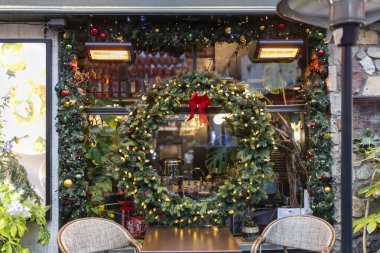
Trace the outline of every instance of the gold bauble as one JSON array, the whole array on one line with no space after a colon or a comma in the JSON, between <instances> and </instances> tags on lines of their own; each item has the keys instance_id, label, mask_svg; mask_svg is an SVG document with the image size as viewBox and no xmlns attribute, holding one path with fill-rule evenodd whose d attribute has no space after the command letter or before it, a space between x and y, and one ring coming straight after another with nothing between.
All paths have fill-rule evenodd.
<instances>
[{"instance_id":1,"label":"gold bauble","mask_svg":"<svg viewBox=\"0 0 380 253\"><path fill-rule=\"evenodd\" d=\"M123 41L123 37L119 36L117 37L116 38L117 43L118 42L122 42Z\"/></svg>"},{"instance_id":2,"label":"gold bauble","mask_svg":"<svg viewBox=\"0 0 380 253\"><path fill-rule=\"evenodd\" d=\"M67 39L68 38L68 34L67 33L63 33L63 39Z\"/></svg>"},{"instance_id":3,"label":"gold bauble","mask_svg":"<svg viewBox=\"0 0 380 253\"><path fill-rule=\"evenodd\" d=\"M242 44L246 44L247 41L245 36L243 35L240 36L240 41Z\"/></svg>"},{"instance_id":4,"label":"gold bauble","mask_svg":"<svg viewBox=\"0 0 380 253\"><path fill-rule=\"evenodd\" d=\"M64 107L66 107L66 108L71 106L71 103L68 101L64 103Z\"/></svg>"},{"instance_id":5,"label":"gold bauble","mask_svg":"<svg viewBox=\"0 0 380 253\"><path fill-rule=\"evenodd\" d=\"M234 214L234 210L230 210L229 209L228 214L233 215Z\"/></svg>"},{"instance_id":6,"label":"gold bauble","mask_svg":"<svg viewBox=\"0 0 380 253\"><path fill-rule=\"evenodd\" d=\"M97 208L99 208L99 212L100 210L101 212L105 210L105 205L101 205Z\"/></svg>"},{"instance_id":7,"label":"gold bauble","mask_svg":"<svg viewBox=\"0 0 380 253\"><path fill-rule=\"evenodd\" d=\"M328 186L327 185L324 189L325 193L329 193L331 190L332 189Z\"/></svg>"},{"instance_id":8,"label":"gold bauble","mask_svg":"<svg viewBox=\"0 0 380 253\"><path fill-rule=\"evenodd\" d=\"M311 29L308 28L305 30L307 34L310 34L311 33Z\"/></svg>"},{"instance_id":9,"label":"gold bauble","mask_svg":"<svg viewBox=\"0 0 380 253\"><path fill-rule=\"evenodd\" d=\"M161 32L160 31L160 28L157 27L157 29L156 27L154 31L157 33Z\"/></svg>"},{"instance_id":10,"label":"gold bauble","mask_svg":"<svg viewBox=\"0 0 380 253\"><path fill-rule=\"evenodd\" d=\"M232 30L232 28L228 26L228 27L225 28L225 33L227 34L231 34Z\"/></svg>"},{"instance_id":11,"label":"gold bauble","mask_svg":"<svg viewBox=\"0 0 380 253\"><path fill-rule=\"evenodd\" d=\"M265 28L265 26L263 25L259 27L260 31L263 31Z\"/></svg>"},{"instance_id":12,"label":"gold bauble","mask_svg":"<svg viewBox=\"0 0 380 253\"><path fill-rule=\"evenodd\" d=\"M71 179L65 179L63 183L64 187L66 188L70 188L72 186L73 182Z\"/></svg>"}]
</instances>

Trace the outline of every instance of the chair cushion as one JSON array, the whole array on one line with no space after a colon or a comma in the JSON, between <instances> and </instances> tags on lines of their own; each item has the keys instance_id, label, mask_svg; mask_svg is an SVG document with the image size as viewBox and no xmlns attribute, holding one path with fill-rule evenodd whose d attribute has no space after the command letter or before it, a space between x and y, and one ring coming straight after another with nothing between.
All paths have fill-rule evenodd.
<instances>
[{"instance_id":1,"label":"chair cushion","mask_svg":"<svg viewBox=\"0 0 380 253\"><path fill-rule=\"evenodd\" d=\"M62 231L61 238L61 242L64 247L68 252L73 253L86 253L102 251L126 247L130 245L130 241L129 241L127 236L123 229L113 223L106 220L98 219L86 219L82 220L79 220L69 225Z\"/></svg>"}]
</instances>

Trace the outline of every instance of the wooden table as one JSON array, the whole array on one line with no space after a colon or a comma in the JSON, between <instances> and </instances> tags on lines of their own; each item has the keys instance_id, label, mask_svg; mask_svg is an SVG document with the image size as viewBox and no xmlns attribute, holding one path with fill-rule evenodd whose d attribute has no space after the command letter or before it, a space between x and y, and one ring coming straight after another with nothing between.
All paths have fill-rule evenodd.
<instances>
[{"instance_id":1,"label":"wooden table","mask_svg":"<svg viewBox=\"0 0 380 253\"><path fill-rule=\"evenodd\" d=\"M203 253L220 253L235 252L242 253L241 249L228 229L224 227L187 227L183 228L175 227L151 227L147 231L141 253L161 253L165 252L170 253L188 253L192 252Z\"/></svg>"}]
</instances>

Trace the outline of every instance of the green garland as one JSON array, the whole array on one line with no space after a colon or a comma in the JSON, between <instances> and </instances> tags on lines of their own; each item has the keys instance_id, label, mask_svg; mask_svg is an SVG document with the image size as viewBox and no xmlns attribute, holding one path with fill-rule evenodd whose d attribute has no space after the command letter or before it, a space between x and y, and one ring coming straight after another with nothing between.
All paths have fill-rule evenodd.
<instances>
[{"instance_id":1,"label":"green garland","mask_svg":"<svg viewBox=\"0 0 380 253\"><path fill-rule=\"evenodd\" d=\"M251 41L264 40L272 40L276 39L283 40L292 39L299 40L304 38L313 31L313 28L305 24L293 23L282 19L276 16L244 16L234 17L218 16L212 17L208 20L195 17L190 17L188 21L177 17L166 18L150 16L142 19L136 15L135 17L129 17L126 21L115 18L115 20L110 22L108 17L102 21L99 17L95 18L89 24L88 21L78 26L76 23L76 29L66 31L65 36L69 41L72 37L83 42L89 41L108 42L119 42L130 41L135 50L146 50L150 52L164 51L175 54L180 54L184 51L191 51L191 46L196 45L198 49L225 42L230 43L235 42L242 45L248 45ZM84 45L75 45L83 48Z\"/></svg>"},{"instance_id":2,"label":"green garland","mask_svg":"<svg viewBox=\"0 0 380 253\"><path fill-rule=\"evenodd\" d=\"M302 39L308 36L316 37L319 44L315 45L315 50L324 49L326 54L311 63L316 62L325 67L321 74L313 67L309 67L309 74L307 80L314 85L305 85L304 97L307 102L307 115L306 119L310 128L310 142L312 149L308 151L315 156L306 159L305 164L309 169L311 180L309 186L312 198L312 208L315 214L325 218L331 220L333 209L333 201L332 192L326 194L325 187L331 185L331 161L330 152L331 144L328 121L325 117L329 105L325 91L327 72L327 48L323 41L324 35L305 25L290 23L275 17L245 17L240 20L233 20L221 19L216 16L209 22L187 22L176 20L172 22L160 22L156 20L140 21L136 22L139 18L135 16L133 22L117 20L113 21L95 19L90 23L86 23L74 26L63 34L60 50L60 80L56 87L59 102L57 129L59 133L59 151L60 155L59 166L61 213L64 222L90 214L91 199L89 192L94 179L88 176L86 170L89 161L83 158L87 151L85 147L91 144L88 138L88 124L84 110L85 98L82 91L86 88L86 79L72 63L76 56L84 53L84 42L89 41L121 42L131 39L135 48L153 51L167 51L175 53L179 53L192 45L205 46L212 45L217 42L237 42L244 45L253 40L264 39ZM146 219L151 220L157 216L163 215L168 219L177 220L177 211L182 216L187 218L192 217L187 207L180 207L176 198L170 199L170 206L180 210L170 210L165 215L157 212L158 200L157 195L145 196L138 191L136 196L142 212L145 208L141 205L144 198L148 200L147 208L156 203ZM239 205L245 205L244 201L238 201L233 204L229 203L221 209L223 215ZM114 171L112 176L121 180L120 186L131 187L130 182L124 181L120 174ZM155 175L144 181L136 181L135 184L153 184L153 177L156 181L159 177ZM90 33L92 27L97 29L97 35ZM137 180L141 171L132 177ZM187 206L193 202L186 201L182 204ZM221 217L214 214L210 216L217 219ZM215 200L207 202L214 203L218 200L215 196ZM166 194L160 189L160 194ZM212 210L210 205L206 210ZM228 190L226 196L230 197Z\"/></svg>"},{"instance_id":3,"label":"green garland","mask_svg":"<svg viewBox=\"0 0 380 253\"><path fill-rule=\"evenodd\" d=\"M306 116L305 118L309 133L310 148L307 152L304 164L308 168L309 174L309 182L308 187L311 198L311 207L313 214L329 221L333 223L334 205L334 195L332 189L333 178L331 172L332 162L331 151L332 143L330 131L329 114L329 99L326 93L326 79L328 76L328 48L322 33L317 32L312 36L313 40L311 60L306 72L306 81L302 90L305 101L307 101L306 106Z\"/></svg>"},{"instance_id":4,"label":"green garland","mask_svg":"<svg viewBox=\"0 0 380 253\"><path fill-rule=\"evenodd\" d=\"M274 130L270 123L271 116L268 112L264 103L260 102L261 94L250 94L246 84L222 80L213 73L180 74L176 79L170 79L154 85L146 91L141 100L132 106L129 118L120 128L121 137L124 141L121 151L126 161L119 174L119 187L127 190L127 194L134 197L135 207L144 215L146 220L150 222L157 221L163 224L190 224L194 222L201 224L209 223L219 224L226 215L243 214L247 205L257 203L266 196L262 189L263 183L272 175L272 168L269 162L271 148L274 143L273 136ZM157 130L166 115L174 114L174 110L186 99L190 98L193 93L201 89L217 105L223 106L225 112L232 114L228 121L232 128L232 134L241 140L239 149L231 176L206 200L197 202L188 197L181 197L170 192L167 188L162 186L161 180L156 169L152 165L147 154L153 147L152 131Z\"/></svg>"},{"instance_id":5,"label":"green garland","mask_svg":"<svg viewBox=\"0 0 380 253\"><path fill-rule=\"evenodd\" d=\"M86 80L77 68L76 56L79 52L75 46L69 50L63 43L60 49L60 57L61 63L59 75L60 77L59 82L56 86L56 90L58 97L58 121L56 125L59 136L59 193L61 217L63 222L87 216L90 212L88 204L88 180L85 178L86 174L86 161L84 160L85 148L85 141L87 133L88 123L84 109L84 99L83 92L86 87ZM75 40L73 37L73 44Z\"/></svg>"}]
</instances>

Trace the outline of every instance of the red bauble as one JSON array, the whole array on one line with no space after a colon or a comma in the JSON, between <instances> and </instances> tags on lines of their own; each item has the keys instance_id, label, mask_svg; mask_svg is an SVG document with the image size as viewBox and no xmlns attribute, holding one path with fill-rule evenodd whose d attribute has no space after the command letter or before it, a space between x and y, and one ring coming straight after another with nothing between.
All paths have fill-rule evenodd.
<instances>
[{"instance_id":1,"label":"red bauble","mask_svg":"<svg viewBox=\"0 0 380 253\"><path fill-rule=\"evenodd\" d=\"M323 49L319 49L317 52L318 57L320 57L324 56L325 52Z\"/></svg>"},{"instance_id":2,"label":"red bauble","mask_svg":"<svg viewBox=\"0 0 380 253\"><path fill-rule=\"evenodd\" d=\"M66 89L63 89L61 92L61 96L64 97L69 96L70 95L70 91Z\"/></svg>"},{"instance_id":3,"label":"red bauble","mask_svg":"<svg viewBox=\"0 0 380 253\"><path fill-rule=\"evenodd\" d=\"M101 33L99 36L99 37L101 40L105 40L106 38L106 34L105 33Z\"/></svg>"},{"instance_id":4,"label":"red bauble","mask_svg":"<svg viewBox=\"0 0 380 253\"><path fill-rule=\"evenodd\" d=\"M72 69L76 69L77 68L77 64L75 60L75 63L73 60L69 65L70 68Z\"/></svg>"},{"instance_id":5,"label":"red bauble","mask_svg":"<svg viewBox=\"0 0 380 253\"><path fill-rule=\"evenodd\" d=\"M77 160L80 160L81 159L81 155L79 154L77 154L76 157Z\"/></svg>"},{"instance_id":6,"label":"red bauble","mask_svg":"<svg viewBox=\"0 0 380 253\"><path fill-rule=\"evenodd\" d=\"M310 152L307 152L306 156L308 157L306 158L310 158L314 157L314 154Z\"/></svg>"},{"instance_id":7,"label":"red bauble","mask_svg":"<svg viewBox=\"0 0 380 253\"><path fill-rule=\"evenodd\" d=\"M129 217L127 221L127 230L129 231L133 238L138 239L140 239L144 237L146 230L147 224L144 219L144 218L140 216L135 216L137 217Z\"/></svg>"},{"instance_id":8,"label":"red bauble","mask_svg":"<svg viewBox=\"0 0 380 253\"><path fill-rule=\"evenodd\" d=\"M278 23L278 29L282 29L281 30L285 28L285 24L284 23L280 23L279 25Z\"/></svg>"},{"instance_id":9,"label":"red bauble","mask_svg":"<svg viewBox=\"0 0 380 253\"><path fill-rule=\"evenodd\" d=\"M315 124L312 120L312 123L311 121L309 127L313 129L315 128Z\"/></svg>"},{"instance_id":10,"label":"red bauble","mask_svg":"<svg viewBox=\"0 0 380 253\"><path fill-rule=\"evenodd\" d=\"M90 34L94 36L97 36L99 33L99 29L95 27L91 27L90 30Z\"/></svg>"},{"instance_id":11,"label":"red bauble","mask_svg":"<svg viewBox=\"0 0 380 253\"><path fill-rule=\"evenodd\" d=\"M319 179L323 182L326 182L330 179L325 175L324 175Z\"/></svg>"}]
</instances>

